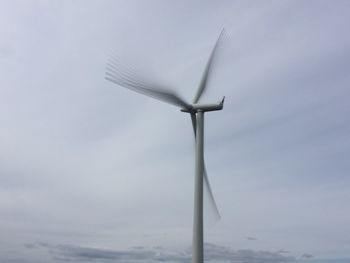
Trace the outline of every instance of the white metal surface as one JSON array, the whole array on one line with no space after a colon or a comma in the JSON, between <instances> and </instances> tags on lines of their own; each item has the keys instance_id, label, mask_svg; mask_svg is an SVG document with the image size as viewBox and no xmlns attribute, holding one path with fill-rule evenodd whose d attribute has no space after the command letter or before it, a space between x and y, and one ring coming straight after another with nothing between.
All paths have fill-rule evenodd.
<instances>
[{"instance_id":1,"label":"white metal surface","mask_svg":"<svg viewBox=\"0 0 350 263\"><path fill-rule=\"evenodd\" d=\"M193 230L192 258L192 263L203 263L203 214L203 185L204 163L204 151L203 147L204 135L204 112L198 111L196 115L196 134L195 167L195 176L194 203L194 207Z\"/></svg>"}]
</instances>

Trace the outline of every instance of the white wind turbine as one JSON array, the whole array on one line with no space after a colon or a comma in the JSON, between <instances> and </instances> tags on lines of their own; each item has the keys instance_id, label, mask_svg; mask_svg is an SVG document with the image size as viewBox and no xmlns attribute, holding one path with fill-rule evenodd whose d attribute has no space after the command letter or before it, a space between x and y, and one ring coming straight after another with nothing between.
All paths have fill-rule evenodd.
<instances>
[{"instance_id":1,"label":"white wind turbine","mask_svg":"<svg viewBox=\"0 0 350 263\"><path fill-rule=\"evenodd\" d=\"M215 111L223 109L224 97L220 102L208 104L204 104L198 103L201 97L206 90L208 81L219 45L222 41L225 32L223 29L210 55L200 82L199 86L192 103L188 103L175 92L159 86L146 83L137 78L131 71L125 69L121 70L122 67L118 61L112 58L107 62L105 78L110 81L116 84L134 91L174 105L180 107L182 112L189 113L191 117L195 139L195 173L194 206L193 230L192 253L192 263L203 263L203 185L206 187L209 198L215 210L215 212L219 217L219 213L211 190L204 162L203 140L204 142L204 113L210 111Z\"/></svg>"}]
</instances>

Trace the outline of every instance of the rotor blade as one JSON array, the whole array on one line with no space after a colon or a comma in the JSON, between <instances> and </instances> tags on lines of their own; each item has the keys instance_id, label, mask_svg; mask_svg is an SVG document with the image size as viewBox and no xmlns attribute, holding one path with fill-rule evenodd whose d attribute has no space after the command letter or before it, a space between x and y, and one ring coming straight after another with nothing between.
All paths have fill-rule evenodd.
<instances>
[{"instance_id":1,"label":"rotor blade","mask_svg":"<svg viewBox=\"0 0 350 263\"><path fill-rule=\"evenodd\" d=\"M110 81L116 84L142 94L174 105L182 108L189 109L191 106L183 99L179 95L172 91L162 88L161 88L156 85L148 84L142 81L137 79L129 70L122 70L120 66L110 60L107 64L106 69L106 73L105 79Z\"/></svg>"},{"instance_id":2,"label":"rotor blade","mask_svg":"<svg viewBox=\"0 0 350 263\"><path fill-rule=\"evenodd\" d=\"M191 115L192 126L193 128L195 138L196 136L196 117L195 113L191 113L190 115Z\"/></svg>"},{"instance_id":3,"label":"rotor blade","mask_svg":"<svg viewBox=\"0 0 350 263\"><path fill-rule=\"evenodd\" d=\"M225 34L225 29L222 29L222 30L216 42L208 60L204 71L202 77L196 94L193 100L193 103L197 103L202 95L203 95L207 87L207 83L212 69L213 62L215 58L219 44L222 42L223 37Z\"/></svg>"},{"instance_id":4,"label":"rotor blade","mask_svg":"<svg viewBox=\"0 0 350 263\"><path fill-rule=\"evenodd\" d=\"M204 177L203 186L204 193L206 193L208 197L210 204L210 205L214 211L215 216L219 219L221 218L218 208L215 201L213 193L211 189L211 188L207 174L206 168L205 166L205 162L203 161L204 166L203 169L203 173ZM191 113L192 126L194 131L194 135L196 139L196 118L195 113Z\"/></svg>"},{"instance_id":5,"label":"rotor blade","mask_svg":"<svg viewBox=\"0 0 350 263\"><path fill-rule=\"evenodd\" d=\"M113 59L109 58L106 64L106 68L108 68L116 74L120 74L121 75L129 80L133 81L133 82L147 86L145 82L143 81L141 81L140 77L137 77L134 70L129 67L128 67L120 61L115 58Z\"/></svg>"},{"instance_id":6,"label":"rotor blade","mask_svg":"<svg viewBox=\"0 0 350 263\"><path fill-rule=\"evenodd\" d=\"M214 197L210 184L207 173L205 165L204 166L204 182L203 180L204 186L204 193L207 193L209 200L211 206L214 211L216 218L217 216L218 221L221 217L216 203Z\"/></svg>"}]
</instances>

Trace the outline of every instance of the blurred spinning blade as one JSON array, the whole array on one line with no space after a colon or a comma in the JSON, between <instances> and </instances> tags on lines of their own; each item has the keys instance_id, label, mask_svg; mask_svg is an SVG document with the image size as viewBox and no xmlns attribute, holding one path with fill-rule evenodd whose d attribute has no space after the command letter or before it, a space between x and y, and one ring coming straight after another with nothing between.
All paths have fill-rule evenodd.
<instances>
[{"instance_id":1,"label":"blurred spinning blade","mask_svg":"<svg viewBox=\"0 0 350 263\"><path fill-rule=\"evenodd\" d=\"M205 68L197 91L194 97L193 102L194 103L198 103L199 100L206 90L208 81L213 70L213 64L215 64L215 61L220 47L225 39L226 33L225 29L222 29L222 30L216 42L210 55Z\"/></svg>"},{"instance_id":2,"label":"blurred spinning blade","mask_svg":"<svg viewBox=\"0 0 350 263\"><path fill-rule=\"evenodd\" d=\"M158 84L153 84L142 81L140 77L135 75L131 70L120 64L116 58L112 58L107 62L106 69L106 73L105 79L123 87L142 94L159 100L179 107L181 108L190 109L191 106L181 97L175 92L167 88L162 87Z\"/></svg>"},{"instance_id":3,"label":"blurred spinning blade","mask_svg":"<svg viewBox=\"0 0 350 263\"><path fill-rule=\"evenodd\" d=\"M209 203L208 204L208 208L209 212L211 212L215 219L215 221L221 220L220 219L221 217L211 188L206 169L205 165L205 161L203 159L203 166L204 164L203 171L203 178L204 176L203 187L204 195L206 196ZM192 113L191 116L192 125L194 133L194 137L196 140L196 117L194 113Z\"/></svg>"}]
</instances>

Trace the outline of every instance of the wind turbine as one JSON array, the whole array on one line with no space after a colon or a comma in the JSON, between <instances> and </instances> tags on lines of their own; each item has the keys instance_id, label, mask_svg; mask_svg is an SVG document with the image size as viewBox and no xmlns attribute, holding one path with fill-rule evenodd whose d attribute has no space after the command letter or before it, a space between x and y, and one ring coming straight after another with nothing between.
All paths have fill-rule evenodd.
<instances>
[{"instance_id":1,"label":"wind turbine","mask_svg":"<svg viewBox=\"0 0 350 263\"><path fill-rule=\"evenodd\" d=\"M111 59L107 62L105 79L106 79L116 84L134 91L176 106L180 107L182 112L190 113L195 139L195 161L194 206L193 229L192 254L192 263L203 263L203 185L205 186L212 204L218 216L219 214L211 189L207 175L204 160L204 112L223 110L224 98L216 103L209 103L203 104L198 102L207 88L207 83L213 68L213 62L217 53L218 47L222 40L225 33L224 28L220 34L209 57L196 93L193 99L192 103L188 103L175 92L158 85L153 85L144 82L139 79L129 70L121 70L120 64L116 59Z\"/></svg>"}]
</instances>

